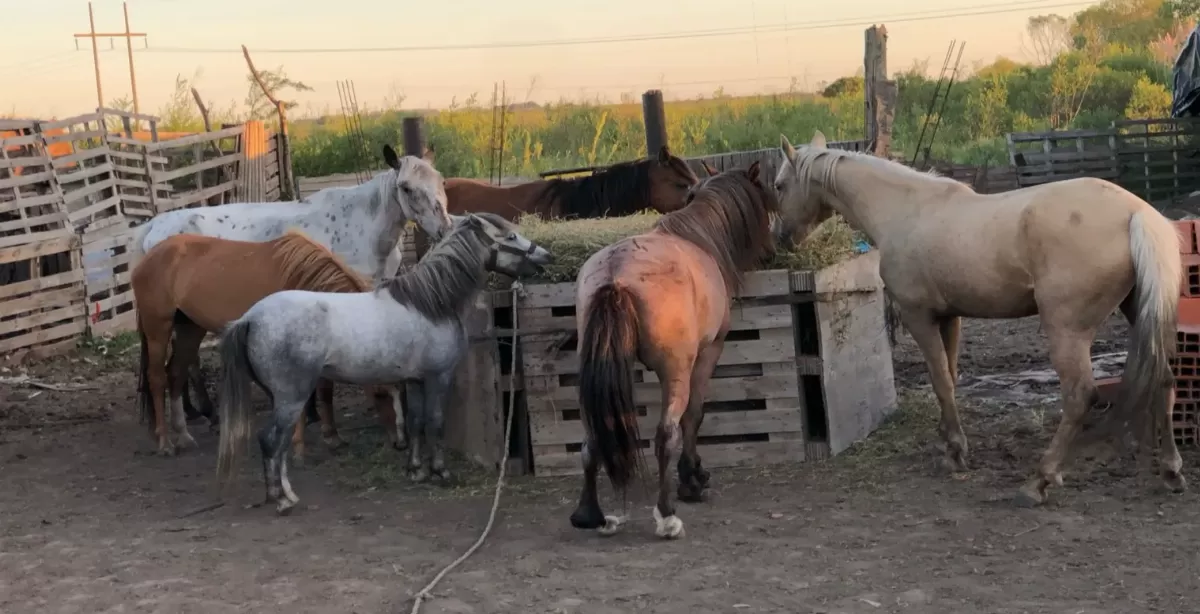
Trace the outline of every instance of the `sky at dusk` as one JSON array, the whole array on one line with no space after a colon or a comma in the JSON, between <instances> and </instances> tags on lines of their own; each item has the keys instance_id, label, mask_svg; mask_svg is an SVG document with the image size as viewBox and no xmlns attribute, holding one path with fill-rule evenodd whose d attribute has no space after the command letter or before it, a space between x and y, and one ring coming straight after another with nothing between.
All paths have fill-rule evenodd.
<instances>
[{"instance_id":1,"label":"sky at dusk","mask_svg":"<svg viewBox=\"0 0 1200 614\"><path fill-rule=\"evenodd\" d=\"M128 0L132 31L148 33L148 49L135 39L135 63L142 113L154 113L170 96L176 75L193 78L204 97L222 107L244 101L246 66L238 47L247 44L259 69L284 67L289 76L315 88L297 95L303 115L339 109L336 81L353 79L360 106L377 107L404 97L404 107L440 107L477 93L486 104L494 82L506 81L510 97L519 102L594 99L615 100L659 87L669 99L710 95L721 86L727 94L786 91L792 82L805 91L861 68L865 26L883 22L889 31L889 71L894 72L925 60L936 76L951 39L965 40L964 66L989 62L1002 55L1025 60L1024 25L1030 16L1051 13L1068 15L1096 2L964 0L844 0L840 2L768 0L606 0L602 2L549 0L408 2L372 0ZM0 39L0 113L26 117L59 118L95 110L96 94L90 42L72 36L89 30L86 0L45 0L5 4L6 32ZM292 53L283 51L551 42L569 39L625 38L689 32L674 39L508 48ZM130 95L128 59L123 41L100 41L100 64L105 101ZM97 32L123 31L122 3L118 0L93 1ZM950 13L988 13L932 19Z\"/></svg>"}]
</instances>

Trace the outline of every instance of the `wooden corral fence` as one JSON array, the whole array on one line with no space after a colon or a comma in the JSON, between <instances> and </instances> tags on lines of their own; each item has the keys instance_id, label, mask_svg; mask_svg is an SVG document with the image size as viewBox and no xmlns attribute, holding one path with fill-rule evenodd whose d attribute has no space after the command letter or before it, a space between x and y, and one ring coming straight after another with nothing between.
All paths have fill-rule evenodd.
<instances>
[{"instance_id":1,"label":"wooden corral fence","mask_svg":"<svg viewBox=\"0 0 1200 614\"><path fill-rule=\"evenodd\" d=\"M819 272L775 270L750 273L733 313L733 326L711 384L700 439L700 453L708 467L824 459L838 453L876 429L896 403L890 348L884 332L884 307L877 252L870 252ZM579 451L584 431L579 412L573 283L526 284L516 310L516 330L510 292L483 293L466 320L472 337L471 352L459 374L447 421L447 443L479 464L495 469L503 453L504 427L511 395L515 410L509 470L548 476L580 473ZM642 432L649 446L660 410L660 394L656 379L639 364L635 377ZM516 373L511 369L516 351Z\"/></svg>"},{"instance_id":2,"label":"wooden corral fence","mask_svg":"<svg viewBox=\"0 0 1200 614\"><path fill-rule=\"evenodd\" d=\"M1126 120L1114 122L1109 129L1060 131L1033 133L1013 133L1008 136L1009 159L1016 170L1019 187L1024 187L1079 177L1094 177L1113 181L1158 207L1163 207L1200 189L1200 118L1170 118L1166 119Z\"/></svg>"},{"instance_id":3,"label":"wooden corral fence","mask_svg":"<svg viewBox=\"0 0 1200 614\"><path fill-rule=\"evenodd\" d=\"M132 330L135 325L130 279L130 243L135 225L168 210L232 202L256 195L245 185L241 171L247 156L247 129L242 125L162 140L157 131L157 118L102 108L93 113L62 120L0 120L0 358L10 361L49 355L74 346L80 337ZM136 119L150 126L143 134L130 129Z\"/></svg>"}]
</instances>

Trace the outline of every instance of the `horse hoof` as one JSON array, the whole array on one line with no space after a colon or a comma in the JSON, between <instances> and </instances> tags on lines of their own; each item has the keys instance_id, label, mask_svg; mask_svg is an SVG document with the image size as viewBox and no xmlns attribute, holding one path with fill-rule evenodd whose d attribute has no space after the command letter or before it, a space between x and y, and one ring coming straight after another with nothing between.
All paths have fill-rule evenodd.
<instances>
[{"instance_id":1,"label":"horse hoof","mask_svg":"<svg viewBox=\"0 0 1200 614\"><path fill-rule=\"evenodd\" d=\"M199 447L194 438L189 435L191 434L185 434L176 441L176 448L182 450Z\"/></svg>"},{"instance_id":2,"label":"horse hoof","mask_svg":"<svg viewBox=\"0 0 1200 614\"><path fill-rule=\"evenodd\" d=\"M1165 486L1173 493L1180 494L1186 492L1187 488L1187 483L1186 479L1181 472L1167 470L1163 472L1163 478Z\"/></svg>"},{"instance_id":3,"label":"horse hoof","mask_svg":"<svg viewBox=\"0 0 1200 614\"><path fill-rule=\"evenodd\" d=\"M157 452L159 456L166 457L174 457L176 454L176 450L175 446L171 445L160 445Z\"/></svg>"},{"instance_id":4,"label":"horse hoof","mask_svg":"<svg viewBox=\"0 0 1200 614\"><path fill-rule=\"evenodd\" d=\"M600 510L596 507L589 508L584 506L579 506L571 515L569 520L572 526L577 529L584 530L600 529L606 525L607 519Z\"/></svg>"},{"instance_id":5,"label":"horse hoof","mask_svg":"<svg viewBox=\"0 0 1200 614\"><path fill-rule=\"evenodd\" d=\"M680 484L677 491L678 499L683 502L690 503L698 503L705 502L707 498L704 487L695 483L691 484Z\"/></svg>"},{"instance_id":6,"label":"horse hoof","mask_svg":"<svg viewBox=\"0 0 1200 614\"><path fill-rule=\"evenodd\" d=\"M338 436L333 436L324 438L324 443L331 452L338 452L344 449L349 444Z\"/></svg>"},{"instance_id":7,"label":"horse hoof","mask_svg":"<svg viewBox=\"0 0 1200 614\"><path fill-rule=\"evenodd\" d=\"M282 498L277 503L276 512L278 516L288 516L294 507L297 504L286 498Z\"/></svg>"},{"instance_id":8,"label":"horse hoof","mask_svg":"<svg viewBox=\"0 0 1200 614\"><path fill-rule=\"evenodd\" d=\"M1031 508L1043 505L1047 499L1044 486L1029 484L1020 488L1014 497L1013 502L1017 507L1026 508Z\"/></svg>"},{"instance_id":9,"label":"horse hoof","mask_svg":"<svg viewBox=\"0 0 1200 614\"><path fill-rule=\"evenodd\" d=\"M656 506L655 511L656 530L655 532L658 537L669 540L677 539L683 536L684 532L684 527L682 522L677 516L673 514L664 518L659 515Z\"/></svg>"},{"instance_id":10,"label":"horse hoof","mask_svg":"<svg viewBox=\"0 0 1200 614\"><path fill-rule=\"evenodd\" d=\"M598 534L605 537L615 536L624 520L620 517L614 516L605 516L604 518L605 524L597 529Z\"/></svg>"},{"instance_id":11,"label":"horse hoof","mask_svg":"<svg viewBox=\"0 0 1200 614\"><path fill-rule=\"evenodd\" d=\"M451 474L447 469L443 468L438 470L433 470L433 475L437 480L440 485L445 486L449 485L452 481Z\"/></svg>"},{"instance_id":12,"label":"horse hoof","mask_svg":"<svg viewBox=\"0 0 1200 614\"><path fill-rule=\"evenodd\" d=\"M423 483L429 480L430 476L429 472L424 467L416 469L410 469L409 474L409 479L415 483Z\"/></svg>"},{"instance_id":13,"label":"horse hoof","mask_svg":"<svg viewBox=\"0 0 1200 614\"><path fill-rule=\"evenodd\" d=\"M711 475L708 471L697 466L693 474L696 481L701 489L708 487Z\"/></svg>"},{"instance_id":14,"label":"horse hoof","mask_svg":"<svg viewBox=\"0 0 1200 614\"><path fill-rule=\"evenodd\" d=\"M405 451L409 449L409 445L407 440L403 440L392 443L392 448L399 451Z\"/></svg>"}]
</instances>

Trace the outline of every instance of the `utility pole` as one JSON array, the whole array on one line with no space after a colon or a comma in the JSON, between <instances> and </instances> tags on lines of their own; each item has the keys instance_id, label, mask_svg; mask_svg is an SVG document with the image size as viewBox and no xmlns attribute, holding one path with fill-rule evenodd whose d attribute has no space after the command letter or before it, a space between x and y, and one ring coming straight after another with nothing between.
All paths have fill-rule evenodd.
<instances>
[{"instance_id":1,"label":"utility pole","mask_svg":"<svg viewBox=\"0 0 1200 614\"><path fill-rule=\"evenodd\" d=\"M127 3L123 3L125 28L124 32L104 33L97 33L95 28L94 15L91 1L88 4L90 32L75 34L77 49L78 47L78 39L85 38L91 39L92 45L96 84L98 107L105 107L102 91L101 78L98 55L98 39L103 38L113 39L122 38L126 39L127 46L133 105L135 114L140 113L140 109L137 91L132 48L132 38L142 38L144 42L148 34L131 32L129 22Z\"/></svg>"}]
</instances>

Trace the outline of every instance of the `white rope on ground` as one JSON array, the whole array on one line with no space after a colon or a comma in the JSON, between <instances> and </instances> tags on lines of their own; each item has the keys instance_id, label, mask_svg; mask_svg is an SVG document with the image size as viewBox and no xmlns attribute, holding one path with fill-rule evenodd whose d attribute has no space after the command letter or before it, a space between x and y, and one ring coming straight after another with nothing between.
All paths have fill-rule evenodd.
<instances>
[{"instance_id":1,"label":"white rope on ground","mask_svg":"<svg viewBox=\"0 0 1200 614\"><path fill-rule=\"evenodd\" d=\"M505 480L516 395L512 385L517 373L516 362L519 354L516 350L516 342L518 330L518 299L524 292L520 281L513 281L512 286L512 357L510 373L509 399L503 450L494 496L487 522L479 537L464 553L439 572L429 583L416 594L410 614L418 614L423 601L430 596L432 589L450 572L472 555L484 542L492 529L498 510L501 493Z\"/></svg>"}]
</instances>

